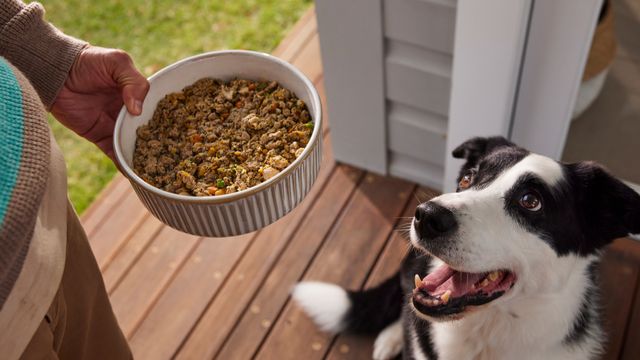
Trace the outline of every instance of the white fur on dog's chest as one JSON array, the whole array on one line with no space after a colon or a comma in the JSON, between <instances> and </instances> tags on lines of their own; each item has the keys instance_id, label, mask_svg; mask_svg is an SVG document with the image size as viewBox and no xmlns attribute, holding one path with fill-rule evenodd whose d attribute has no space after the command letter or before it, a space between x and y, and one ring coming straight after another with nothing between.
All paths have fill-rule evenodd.
<instances>
[{"instance_id":1,"label":"white fur on dog's chest","mask_svg":"<svg viewBox=\"0 0 640 360\"><path fill-rule=\"evenodd\" d=\"M548 360L589 359L598 348L598 344L591 339L588 340L579 347L564 346L562 340L572 322L573 316L571 309L576 309L576 304L563 303L567 297L553 298L549 298L546 303L540 299L522 303L515 316L505 309L472 314L466 318L458 321L439 323L432 323L432 337L439 359L450 360L496 360L507 359L532 360L543 359ZM553 312L550 308L563 309L564 311Z\"/></svg>"},{"instance_id":2,"label":"white fur on dog's chest","mask_svg":"<svg viewBox=\"0 0 640 360\"><path fill-rule=\"evenodd\" d=\"M504 332L500 327L504 328L504 324L499 324L499 321L493 321L488 318L484 322L476 324L462 324L458 322L432 324L433 338L434 344L440 359L458 359L463 360L468 359L481 360L508 359L513 357L511 346L506 346L504 339L509 339L508 333L506 338Z\"/></svg>"}]
</instances>

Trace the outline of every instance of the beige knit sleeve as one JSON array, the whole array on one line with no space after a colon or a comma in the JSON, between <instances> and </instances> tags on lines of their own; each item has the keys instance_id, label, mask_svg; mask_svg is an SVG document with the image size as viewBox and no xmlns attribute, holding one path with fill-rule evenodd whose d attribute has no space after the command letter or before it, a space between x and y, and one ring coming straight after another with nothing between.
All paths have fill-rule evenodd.
<instances>
[{"instance_id":1,"label":"beige knit sleeve","mask_svg":"<svg viewBox=\"0 0 640 360\"><path fill-rule=\"evenodd\" d=\"M44 9L41 4L33 2L28 5L16 0L0 0L0 55L6 58L28 78L39 95L46 108L50 108L67 78L71 67L79 53L88 44L64 34L44 20Z\"/></svg>"}]
</instances>

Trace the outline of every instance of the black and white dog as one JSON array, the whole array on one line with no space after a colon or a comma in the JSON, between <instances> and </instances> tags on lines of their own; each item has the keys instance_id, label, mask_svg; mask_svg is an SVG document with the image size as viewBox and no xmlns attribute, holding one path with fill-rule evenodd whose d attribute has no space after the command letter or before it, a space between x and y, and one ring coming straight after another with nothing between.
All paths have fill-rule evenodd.
<instances>
[{"instance_id":1,"label":"black and white dog","mask_svg":"<svg viewBox=\"0 0 640 360\"><path fill-rule=\"evenodd\" d=\"M454 150L453 157L467 159L459 175L458 191L439 196L418 206L410 230L411 249L397 274L375 288L354 293L330 284L315 282L300 283L293 289L293 298L325 331L380 332L374 346L374 359L390 359L403 352L404 359L594 359L601 353L605 337L601 328L598 309L597 266L602 248L615 238L640 232L640 196L593 162L563 164L519 147L502 138L473 138Z\"/></svg>"}]
</instances>

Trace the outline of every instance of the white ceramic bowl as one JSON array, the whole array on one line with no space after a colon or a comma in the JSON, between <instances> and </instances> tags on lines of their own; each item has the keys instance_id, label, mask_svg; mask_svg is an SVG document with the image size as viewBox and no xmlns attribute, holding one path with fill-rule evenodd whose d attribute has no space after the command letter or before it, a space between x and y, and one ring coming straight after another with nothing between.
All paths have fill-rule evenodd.
<instances>
[{"instance_id":1,"label":"white ceramic bowl","mask_svg":"<svg viewBox=\"0 0 640 360\"><path fill-rule=\"evenodd\" d=\"M150 89L143 105L143 113L139 116L131 116L124 107L118 115L114 133L114 145L116 157L124 174L129 180L140 199L151 213L164 223L178 230L196 235L220 237L237 235L254 231L272 223L288 213L306 196L316 178L321 163L322 129L321 103L318 94L310 80L289 63L267 54L249 51L232 50L211 52L187 58L164 68L149 78ZM160 99L169 93L178 91L200 79L206 77L228 80L242 78L257 80L275 80L306 103L314 123L314 127L309 143L299 157L279 174L256 186L235 193L209 197L197 197L174 194L154 187L141 179L131 168L136 138L136 129L150 120Z\"/></svg>"}]
</instances>

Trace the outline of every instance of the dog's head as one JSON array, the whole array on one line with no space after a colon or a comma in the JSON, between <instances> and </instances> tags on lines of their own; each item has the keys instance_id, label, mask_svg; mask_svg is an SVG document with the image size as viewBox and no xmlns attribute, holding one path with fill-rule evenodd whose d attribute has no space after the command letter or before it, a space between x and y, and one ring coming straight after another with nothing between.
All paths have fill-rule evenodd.
<instances>
[{"instance_id":1,"label":"dog's head","mask_svg":"<svg viewBox=\"0 0 640 360\"><path fill-rule=\"evenodd\" d=\"M503 296L502 301L533 294L551 293L563 286L577 261L597 256L600 249L614 239L632 233L640 233L640 196L623 183L610 175L600 166L591 162L563 164L521 148L501 137L471 139L454 150L452 156L466 160L459 174L457 192L441 195L417 207L410 234L413 245L441 260L425 279L417 279L412 303L418 312L433 319L453 319L462 317L467 311L480 308Z\"/></svg>"}]
</instances>

